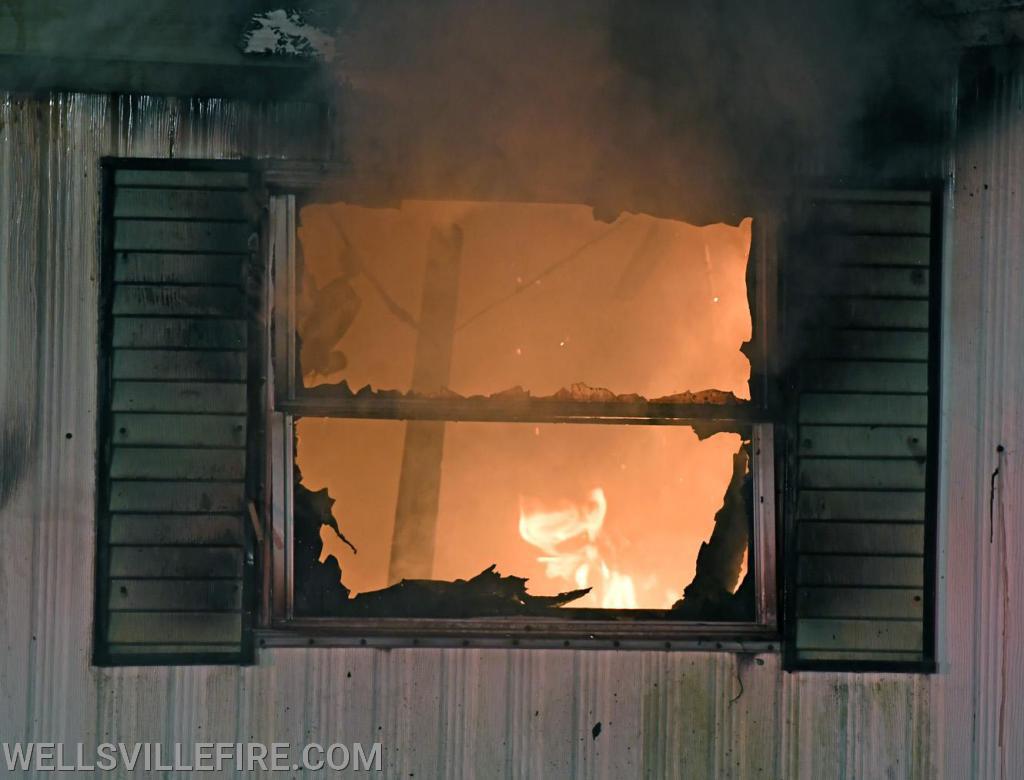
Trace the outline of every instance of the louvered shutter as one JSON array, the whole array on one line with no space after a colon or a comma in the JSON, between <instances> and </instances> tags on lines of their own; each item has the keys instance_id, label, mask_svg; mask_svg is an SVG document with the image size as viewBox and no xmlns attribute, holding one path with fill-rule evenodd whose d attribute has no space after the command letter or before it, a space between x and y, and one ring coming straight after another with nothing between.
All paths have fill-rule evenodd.
<instances>
[{"instance_id":1,"label":"louvered shutter","mask_svg":"<svg viewBox=\"0 0 1024 780\"><path fill-rule=\"evenodd\" d=\"M245 662L251 660L252 545L247 506L259 493L258 441L259 329L255 327L251 309L259 299L258 234L252 175L239 164L169 164L111 161L106 163L99 405L98 546L95 659L98 664Z\"/></svg>"},{"instance_id":2,"label":"louvered shutter","mask_svg":"<svg viewBox=\"0 0 1024 780\"><path fill-rule=\"evenodd\" d=\"M827 192L804 201L798 217L800 239L794 241L784 262L784 325L789 352L789 420L785 560L786 665L792 669L886 669L931 670L933 661L936 458L938 391L939 198L934 191Z\"/></svg>"}]
</instances>

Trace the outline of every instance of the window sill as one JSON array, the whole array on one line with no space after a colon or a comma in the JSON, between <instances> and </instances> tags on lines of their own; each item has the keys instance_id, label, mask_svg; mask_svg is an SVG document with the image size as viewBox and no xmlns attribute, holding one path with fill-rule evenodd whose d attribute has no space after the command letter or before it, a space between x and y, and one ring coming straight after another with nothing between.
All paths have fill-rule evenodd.
<instances>
[{"instance_id":1,"label":"window sill","mask_svg":"<svg viewBox=\"0 0 1024 780\"><path fill-rule=\"evenodd\" d=\"M279 623L256 631L256 643L259 648L312 646L319 647L374 647L379 648L434 647L565 649L677 650L748 653L777 652L780 646L778 634L774 628L747 623L699 623L673 624L664 622L638 621L625 625L601 621L580 621L569 624L562 620L495 618L457 620L389 618L364 619L308 618Z\"/></svg>"}]
</instances>

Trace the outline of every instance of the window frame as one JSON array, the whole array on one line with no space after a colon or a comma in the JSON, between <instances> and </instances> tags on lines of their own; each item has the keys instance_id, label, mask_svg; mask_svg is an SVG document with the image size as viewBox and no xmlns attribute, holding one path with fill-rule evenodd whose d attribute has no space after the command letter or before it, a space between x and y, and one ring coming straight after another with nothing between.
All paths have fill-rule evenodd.
<instances>
[{"instance_id":1,"label":"window frame","mask_svg":"<svg viewBox=\"0 0 1024 780\"><path fill-rule=\"evenodd\" d=\"M779 582L776 462L781 464L775 357L772 347L777 329L777 262L774 214L755 218L748 268L753 337L745 351L752 364L751 401L741 406L662 404L634 404L549 401L511 406L495 400L374 399L370 405L363 399L304 399L295 391L294 304L297 213L296 200L313 191L320 199L361 200L325 184L322 170L279 175L267 174L270 195L267 226L267 287L262 314L270 334L266 340L269 371L266 396L267 422L266 480L271 489L263 510L269 526L264 541L264 581L261 625L258 636L260 646L356 645L390 647L423 646L492 646L729 650L747 652L779 649ZM721 425L726 429L748 424L752 429L753 537L755 620L740 622L653 619L637 620L588 620L525 616L462 619L408 618L295 617L293 606L294 562L292 527L294 417L311 416L374 419L436 419L489 422L503 421L628 424Z\"/></svg>"}]
</instances>

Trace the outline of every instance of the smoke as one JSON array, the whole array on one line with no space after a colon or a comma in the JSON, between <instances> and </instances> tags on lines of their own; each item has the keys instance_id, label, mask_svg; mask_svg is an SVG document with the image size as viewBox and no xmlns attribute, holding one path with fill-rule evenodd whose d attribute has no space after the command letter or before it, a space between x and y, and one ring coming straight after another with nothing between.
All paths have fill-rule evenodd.
<instances>
[{"instance_id":1,"label":"smoke","mask_svg":"<svg viewBox=\"0 0 1024 780\"><path fill-rule=\"evenodd\" d=\"M855 171L870 161L872 173L884 173L889 162L877 156L890 147L897 158L932 119L949 59L946 32L914 14L911 3L876 0L742 0L709 3L638 0L488 0L439 0L430 3L378 0L359 6L347 17L339 37L336 76L342 88L342 147L363 192L375 195L573 201L592 204L605 216L625 208L701 220L715 218L739 219L752 191L783 188L794 174ZM895 106L901 113L895 130L889 120Z\"/></svg>"}]
</instances>

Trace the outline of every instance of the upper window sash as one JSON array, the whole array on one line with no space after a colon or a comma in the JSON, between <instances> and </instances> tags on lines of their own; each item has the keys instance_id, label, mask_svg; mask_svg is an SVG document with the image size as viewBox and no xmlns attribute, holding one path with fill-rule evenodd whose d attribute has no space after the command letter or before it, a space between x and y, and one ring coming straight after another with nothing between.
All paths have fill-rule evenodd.
<instances>
[{"instance_id":1,"label":"upper window sash","mask_svg":"<svg viewBox=\"0 0 1024 780\"><path fill-rule=\"evenodd\" d=\"M776 300L774 244L770 218L754 221L747 278L752 324L752 339L743 350L751 362L751 400L728 404L571 400L546 397L511 398L385 397L370 394L332 395L305 390L298 381L298 359L295 336L297 327L297 211L295 194L278 194L271 197L269 225L273 290L272 294L274 409L293 415L351 418L515 422L575 422L580 423L697 425L709 430L734 430L740 426L776 420L772 374Z\"/></svg>"}]
</instances>

